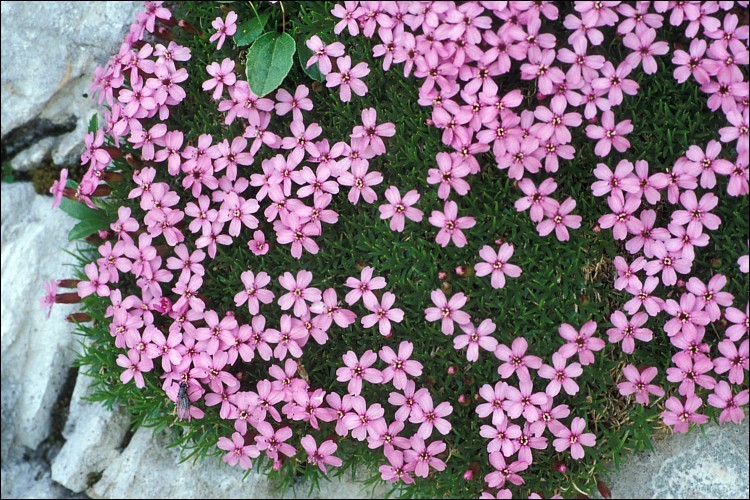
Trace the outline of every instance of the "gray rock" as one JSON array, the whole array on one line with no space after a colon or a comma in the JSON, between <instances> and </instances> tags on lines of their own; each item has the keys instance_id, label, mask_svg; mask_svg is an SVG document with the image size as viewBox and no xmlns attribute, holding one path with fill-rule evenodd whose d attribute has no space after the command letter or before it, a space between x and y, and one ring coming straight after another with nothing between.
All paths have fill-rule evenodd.
<instances>
[{"instance_id":1,"label":"gray rock","mask_svg":"<svg viewBox=\"0 0 750 500\"><path fill-rule=\"evenodd\" d=\"M4 461L10 447L25 446L33 450L49 435L53 416L52 407L57 400L74 357L72 348L75 344L71 325L63 319L71 312L71 306L56 305L47 321L37 299L44 293L44 281L73 276L67 264L72 258L63 252L74 247L67 243L67 234L74 222L63 211L50 209L51 198L35 194L30 183L2 183L2 209L0 238L2 246L2 299L1 303L2 391L2 457Z\"/></svg>"},{"instance_id":2,"label":"gray rock","mask_svg":"<svg viewBox=\"0 0 750 500\"><path fill-rule=\"evenodd\" d=\"M97 104L93 99L82 97L88 91L95 66L105 63L118 49L136 12L142 8L142 2L17 2L3 1L1 5L2 43L0 66L2 70L2 118L1 133L4 149L31 149L28 153L17 156L10 161L15 169L26 170L38 163L38 159L50 153L56 163L61 164L76 160L82 151L83 138L88 124L87 119ZM53 137L53 141L37 142L45 137Z\"/></svg>"},{"instance_id":3,"label":"gray rock","mask_svg":"<svg viewBox=\"0 0 750 500\"><path fill-rule=\"evenodd\" d=\"M91 479L104 471L120 454L120 447L129 427L129 418L124 411L110 411L99 403L94 403L83 400L93 393L92 384L94 379L83 374L79 374L71 400L69 415L63 433L66 442L51 464L52 479L70 490L78 492L84 491L90 484Z\"/></svg>"}]
</instances>

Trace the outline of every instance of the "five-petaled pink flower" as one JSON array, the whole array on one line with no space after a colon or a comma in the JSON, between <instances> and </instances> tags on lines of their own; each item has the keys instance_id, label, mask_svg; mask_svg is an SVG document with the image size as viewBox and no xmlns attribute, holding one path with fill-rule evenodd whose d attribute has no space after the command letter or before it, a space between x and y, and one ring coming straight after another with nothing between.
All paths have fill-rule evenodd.
<instances>
[{"instance_id":1,"label":"five-petaled pink flower","mask_svg":"<svg viewBox=\"0 0 750 500\"><path fill-rule=\"evenodd\" d=\"M367 87L361 78L369 74L370 70L368 66L365 62L361 62L352 68L349 55L336 58L338 72L331 72L326 75L326 87L333 87L340 86L340 98L342 102L350 102L352 91L359 96L364 96L367 92Z\"/></svg>"},{"instance_id":2,"label":"five-petaled pink flower","mask_svg":"<svg viewBox=\"0 0 750 500\"><path fill-rule=\"evenodd\" d=\"M675 397L670 397L665 403L666 411L662 412L662 419L664 423L672 428L674 432L681 433L686 433L691 423L702 424L708 422L708 416L696 412L702 406L703 400L692 393L686 397L684 403Z\"/></svg>"},{"instance_id":3,"label":"five-petaled pink flower","mask_svg":"<svg viewBox=\"0 0 750 500\"><path fill-rule=\"evenodd\" d=\"M412 190L406 193L402 198L397 187L391 185L385 192L385 197L390 203L379 205L380 219L391 219L389 225L392 231L402 232L404 229L405 219L408 218L413 221L418 222L422 221L424 213L420 210L412 206L419 200L420 195L416 190Z\"/></svg>"},{"instance_id":4,"label":"five-petaled pink flower","mask_svg":"<svg viewBox=\"0 0 750 500\"><path fill-rule=\"evenodd\" d=\"M372 277L374 270L370 265L362 269L360 279L352 277L347 278L345 285L352 289L345 297L345 301L350 305L354 304L361 298L368 309L378 303L373 290L383 289L386 285L386 279L380 276Z\"/></svg>"},{"instance_id":5,"label":"five-petaled pink flower","mask_svg":"<svg viewBox=\"0 0 750 500\"><path fill-rule=\"evenodd\" d=\"M340 458L333 456L337 449L338 445L331 440L327 440L317 446L314 437L308 434L301 439L301 444L307 454L307 458L308 462L319 467L326 474L326 465L340 467L343 463Z\"/></svg>"},{"instance_id":6,"label":"five-petaled pink flower","mask_svg":"<svg viewBox=\"0 0 750 500\"><path fill-rule=\"evenodd\" d=\"M635 394L636 400L639 404L645 405L649 405L649 393L659 397L664 396L665 392L660 386L649 383L655 378L658 373L657 367L647 367L641 373L634 365L628 365L621 370L623 374L627 379L627 381L622 382L617 385L619 392L624 396Z\"/></svg>"},{"instance_id":7,"label":"five-petaled pink flower","mask_svg":"<svg viewBox=\"0 0 750 500\"><path fill-rule=\"evenodd\" d=\"M566 323L562 324L558 329L559 335L568 342L557 351L565 358L569 358L578 352L579 361L582 366L591 365L594 361L594 356L593 351L600 351L605 347L605 343L602 339L593 336L597 327L596 321L590 320L581 327L580 331L576 331L572 326Z\"/></svg>"},{"instance_id":8,"label":"five-petaled pink flower","mask_svg":"<svg viewBox=\"0 0 750 500\"><path fill-rule=\"evenodd\" d=\"M244 470L248 470L252 468L252 463L251 458L257 458L260 453L256 445L245 445L245 440L243 435L238 432L234 432L231 439L224 437L220 437L216 447L228 452L223 456L223 461L227 463L231 466L235 466L239 463L240 467Z\"/></svg>"},{"instance_id":9,"label":"five-petaled pink flower","mask_svg":"<svg viewBox=\"0 0 750 500\"><path fill-rule=\"evenodd\" d=\"M479 356L479 348L495 353L494 352L498 344L498 340L490 335L497 329L495 323L490 319L484 319L476 329L471 322L459 325L465 333L454 338L454 348L458 350L468 346L466 355L468 361L473 362L477 361Z\"/></svg>"},{"instance_id":10,"label":"five-petaled pink flower","mask_svg":"<svg viewBox=\"0 0 750 500\"><path fill-rule=\"evenodd\" d=\"M266 304L272 303L274 296L273 292L265 289L265 286L269 284L271 279L266 272L260 272L256 275L251 271L246 271L241 274L242 283L246 287L242 291L236 294L234 298L235 304L238 307L247 302L249 311L251 315L257 315L259 312L259 302Z\"/></svg>"},{"instance_id":11,"label":"five-petaled pink flower","mask_svg":"<svg viewBox=\"0 0 750 500\"><path fill-rule=\"evenodd\" d=\"M582 217L577 215L569 215L576 206L576 201L571 198L568 198L561 204L554 200L554 206L547 215L548 217L537 224L537 231L542 236L546 236L554 230L557 238L561 241L567 241L569 238L567 227L577 229L581 226Z\"/></svg>"},{"instance_id":12,"label":"five-petaled pink flower","mask_svg":"<svg viewBox=\"0 0 750 500\"><path fill-rule=\"evenodd\" d=\"M491 284L493 288L499 289L505 286L505 279L506 275L514 278L520 276L522 272L521 268L516 265L508 263L514 252L513 244L503 243L497 253L488 245L483 246L480 250L479 254L485 262L478 263L474 265L477 276L485 276L491 273Z\"/></svg>"},{"instance_id":13,"label":"five-petaled pink flower","mask_svg":"<svg viewBox=\"0 0 750 500\"><path fill-rule=\"evenodd\" d=\"M441 228L436 237L436 242L443 247L447 246L450 241L460 248L466 245L467 241L462 229L467 229L475 226L476 222L473 217L458 217L458 209L457 204L451 200L445 203L443 212L437 211L433 211L429 219L431 225Z\"/></svg>"},{"instance_id":14,"label":"five-petaled pink flower","mask_svg":"<svg viewBox=\"0 0 750 500\"><path fill-rule=\"evenodd\" d=\"M322 41L316 34L306 41L306 46L314 53L306 62L307 69L316 62L322 75L326 75L330 73L332 69L332 65L329 57L337 58L344 55L345 47L341 42L336 42L326 45Z\"/></svg>"},{"instance_id":15,"label":"five-petaled pink flower","mask_svg":"<svg viewBox=\"0 0 750 500\"><path fill-rule=\"evenodd\" d=\"M382 383L389 383L392 379L394 388L401 390L405 389L408 381L408 376L417 377L422 374L423 365L418 361L413 359L409 359L412 354L414 346L411 342L402 341L399 345L397 354L390 346L384 346L378 353L381 360L389 365L382 372Z\"/></svg>"},{"instance_id":16,"label":"five-petaled pink flower","mask_svg":"<svg viewBox=\"0 0 750 500\"><path fill-rule=\"evenodd\" d=\"M550 380L545 391L549 397L556 397L563 388L568 395L575 395L579 390L579 386L573 379L581 375L583 370L579 363L572 363L566 367L567 359L556 351L552 356L553 366L544 364L539 368L538 373L539 377Z\"/></svg>"},{"instance_id":17,"label":"five-petaled pink flower","mask_svg":"<svg viewBox=\"0 0 750 500\"><path fill-rule=\"evenodd\" d=\"M364 304L372 313L361 318L362 325L366 328L371 327L377 323L380 334L387 337L391 336L391 321L399 323L403 320L404 316L403 310L393 307L396 298L395 294L389 292L385 292L382 297L380 303L376 300L369 304Z\"/></svg>"},{"instance_id":18,"label":"five-petaled pink flower","mask_svg":"<svg viewBox=\"0 0 750 500\"><path fill-rule=\"evenodd\" d=\"M615 124L615 119L613 111L605 111L602 115L601 122L601 126L591 124L587 126L585 130L586 134L589 138L598 140L595 149L595 153L601 157L605 157L609 154L613 145L617 151L622 153L630 147L630 143L624 136L633 131L633 126L630 120L625 120Z\"/></svg>"},{"instance_id":19,"label":"five-petaled pink flower","mask_svg":"<svg viewBox=\"0 0 750 500\"><path fill-rule=\"evenodd\" d=\"M212 23L212 26L217 30L209 39L210 43L218 39L217 50L222 48L226 36L233 36L236 32L237 28L236 23L238 16L233 10L227 14L226 20L222 20L221 17L217 17Z\"/></svg>"},{"instance_id":20,"label":"five-petaled pink flower","mask_svg":"<svg viewBox=\"0 0 750 500\"><path fill-rule=\"evenodd\" d=\"M498 373L504 380L516 373L519 379L530 379L529 368L534 369L538 369L542 364L542 359L537 356L527 355L528 343L524 337L515 337L510 348L503 344L499 344L495 350L495 356L503 362L498 368Z\"/></svg>"},{"instance_id":21,"label":"five-petaled pink flower","mask_svg":"<svg viewBox=\"0 0 750 500\"><path fill-rule=\"evenodd\" d=\"M432 322L441 320L441 329L443 334L448 335L452 335L454 331L454 321L460 325L468 323L471 318L469 314L460 310L466 303L468 299L463 293L454 294L449 301L441 289L432 290L430 297L436 307L430 307L425 310L425 316L426 320Z\"/></svg>"},{"instance_id":22,"label":"five-petaled pink flower","mask_svg":"<svg viewBox=\"0 0 750 500\"><path fill-rule=\"evenodd\" d=\"M235 66L235 62L229 58L225 58L220 64L217 62L212 62L206 69L209 74L212 78L203 82L202 87L204 91L215 89L212 96L214 100L218 100L221 96L225 85L229 87L233 86L236 81L236 76L233 71Z\"/></svg>"},{"instance_id":23,"label":"five-petaled pink flower","mask_svg":"<svg viewBox=\"0 0 750 500\"><path fill-rule=\"evenodd\" d=\"M282 310L287 310L294 306L294 315L300 317L307 313L309 309L306 301L311 303L321 301L322 295L319 288L309 287L313 277L312 273L306 270L302 270L297 273L296 280L290 272L285 272L279 279L279 283L290 292L278 298L278 303Z\"/></svg>"},{"instance_id":24,"label":"five-petaled pink flower","mask_svg":"<svg viewBox=\"0 0 750 500\"><path fill-rule=\"evenodd\" d=\"M362 388L362 381L365 380L374 384L381 384L383 377L381 371L371 367L378 359L377 355L371 350L365 351L359 359L353 350L343 354L343 360L346 366L338 368L336 372L338 382L348 382L348 392L353 395L358 396Z\"/></svg>"},{"instance_id":25,"label":"five-petaled pink flower","mask_svg":"<svg viewBox=\"0 0 750 500\"><path fill-rule=\"evenodd\" d=\"M596 436L592 433L583 433L587 422L579 417L574 417L569 428L557 421L550 423L550 431L558 438L553 441L554 449L559 453L570 448L572 458L578 460L584 457L584 451L583 446L591 447L596 445Z\"/></svg>"},{"instance_id":26,"label":"five-petaled pink flower","mask_svg":"<svg viewBox=\"0 0 750 500\"><path fill-rule=\"evenodd\" d=\"M396 132L394 123L388 122L376 126L377 113L374 108L367 108L362 111L362 125L355 126L351 134L351 139L358 139L362 148L370 147L375 156L385 154L386 150L382 137L390 137L394 136Z\"/></svg>"}]
</instances>

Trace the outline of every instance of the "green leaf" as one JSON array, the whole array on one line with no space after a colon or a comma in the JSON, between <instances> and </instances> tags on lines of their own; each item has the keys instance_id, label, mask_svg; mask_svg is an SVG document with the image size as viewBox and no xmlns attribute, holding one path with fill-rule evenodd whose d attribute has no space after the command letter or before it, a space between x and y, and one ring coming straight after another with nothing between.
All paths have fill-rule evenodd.
<instances>
[{"instance_id":1,"label":"green leaf","mask_svg":"<svg viewBox=\"0 0 750 500\"><path fill-rule=\"evenodd\" d=\"M66 198L62 198L60 208L66 213L72 217L80 221L94 223L101 225L105 227L111 222L106 213L102 210L94 210L82 203L76 202Z\"/></svg>"},{"instance_id":2,"label":"green leaf","mask_svg":"<svg viewBox=\"0 0 750 500\"><path fill-rule=\"evenodd\" d=\"M98 115L95 113L91 118L89 123L88 130L89 133L93 132L95 133L98 129Z\"/></svg>"},{"instance_id":3,"label":"green leaf","mask_svg":"<svg viewBox=\"0 0 750 500\"><path fill-rule=\"evenodd\" d=\"M237 46L245 46L250 44L256 40L263 32L264 28L269 17L269 13L265 13L261 15L253 18L239 25L233 38Z\"/></svg>"},{"instance_id":4,"label":"green leaf","mask_svg":"<svg viewBox=\"0 0 750 500\"><path fill-rule=\"evenodd\" d=\"M311 78L316 81L321 82L325 81L325 76L321 73L317 62L312 65L308 68L306 64L309 58L313 56L313 52L306 46L305 42L298 40L297 43L297 54L300 65L305 73Z\"/></svg>"},{"instance_id":5,"label":"green leaf","mask_svg":"<svg viewBox=\"0 0 750 500\"><path fill-rule=\"evenodd\" d=\"M83 220L74 226L68 234L68 240L71 241L82 239L102 229L106 229L108 226L107 222Z\"/></svg>"},{"instance_id":6,"label":"green leaf","mask_svg":"<svg viewBox=\"0 0 750 500\"><path fill-rule=\"evenodd\" d=\"M247 80L251 90L259 97L264 96L278 87L283 81L292 67L295 50L295 40L287 33L270 32L262 35L256 40L250 48L247 55L246 70Z\"/></svg>"}]
</instances>

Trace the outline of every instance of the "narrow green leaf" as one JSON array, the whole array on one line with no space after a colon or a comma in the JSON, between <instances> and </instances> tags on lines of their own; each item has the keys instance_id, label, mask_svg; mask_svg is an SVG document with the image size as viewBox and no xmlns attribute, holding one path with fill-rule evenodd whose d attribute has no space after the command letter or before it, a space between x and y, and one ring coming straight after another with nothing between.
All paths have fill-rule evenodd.
<instances>
[{"instance_id":1,"label":"narrow green leaf","mask_svg":"<svg viewBox=\"0 0 750 500\"><path fill-rule=\"evenodd\" d=\"M95 113L91 118L89 123L88 130L89 133L93 132L95 133L98 129L98 115Z\"/></svg>"},{"instance_id":2,"label":"narrow green leaf","mask_svg":"<svg viewBox=\"0 0 750 500\"><path fill-rule=\"evenodd\" d=\"M287 33L280 33L272 32L261 35L250 48L247 55L246 70L247 80L251 90L259 97L264 96L278 87L283 81L292 67L295 50L295 40Z\"/></svg>"},{"instance_id":3,"label":"narrow green leaf","mask_svg":"<svg viewBox=\"0 0 750 500\"><path fill-rule=\"evenodd\" d=\"M325 81L325 76L321 73L317 62L312 65L308 68L306 64L309 58L313 56L313 52L306 46L305 42L301 40L297 40L297 53L299 62L304 72L312 79L319 82Z\"/></svg>"},{"instance_id":4,"label":"narrow green leaf","mask_svg":"<svg viewBox=\"0 0 750 500\"><path fill-rule=\"evenodd\" d=\"M234 41L237 46L244 46L249 45L257 39L263 32L267 21L269 17L269 13L264 13L257 17L255 17L239 25L234 36Z\"/></svg>"},{"instance_id":5,"label":"narrow green leaf","mask_svg":"<svg viewBox=\"0 0 750 500\"><path fill-rule=\"evenodd\" d=\"M74 201L67 198L62 198L61 204L60 208L66 213L77 220L84 221L106 221L106 215L101 211L92 209L85 205L85 204Z\"/></svg>"}]
</instances>

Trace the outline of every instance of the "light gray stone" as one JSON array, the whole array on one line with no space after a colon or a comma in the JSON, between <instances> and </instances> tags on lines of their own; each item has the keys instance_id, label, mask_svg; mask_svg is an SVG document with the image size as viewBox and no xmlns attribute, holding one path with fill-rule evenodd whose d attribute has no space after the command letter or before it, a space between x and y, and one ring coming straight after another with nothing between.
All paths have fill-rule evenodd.
<instances>
[{"instance_id":1,"label":"light gray stone","mask_svg":"<svg viewBox=\"0 0 750 500\"><path fill-rule=\"evenodd\" d=\"M243 471L237 468L231 468L216 458L208 458L194 466L191 460L179 464L180 454L175 448L167 449L168 441L162 436L153 436L150 429L141 428L135 432L126 449L105 471L100 481L85 492L93 498L283 498L276 486L261 475L253 472L243 481ZM352 481L333 478L331 482L321 481L321 490L310 495L308 486L300 485L296 491L288 491L284 498L369 498L372 493L370 489ZM374 492L374 497L381 496L386 490L381 488Z\"/></svg>"},{"instance_id":2,"label":"light gray stone","mask_svg":"<svg viewBox=\"0 0 750 500\"><path fill-rule=\"evenodd\" d=\"M30 183L2 183L2 211L0 231L2 268L1 334L2 365L1 369L2 389L2 456L4 461L10 447L25 446L33 450L49 435L52 419L52 407L57 400L74 357L73 348L75 344L71 325L63 319L71 312L71 306L56 305L48 321L38 299L44 292L44 281L72 276L72 271L68 266L72 258L63 251L74 248L66 240L74 221L60 210L51 210L51 197L36 195Z\"/></svg>"},{"instance_id":3,"label":"light gray stone","mask_svg":"<svg viewBox=\"0 0 750 500\"><path fill-rule=\"evenodd\" d=\"M51 464L52 479L70 490L77 492L84 491L89 485L90 478L102 473L120 454L120 447L129 427L129 418L123 410L110 411L101 404L83 400L93 393L92 383L95 379L79 373L71 400L69 415L63 433L66 442Z\"/></svg>"},{"instance_id":4,"label":"light gray stone","mask_svg":"<svg viewBox=\"0 0 750 500\"><path fill-rule=\"evenodd\" d=\"M97 104L93 99L82 97L88 91L96 65L105 63L118 49L136 12L142 8L142 2L18 2L2 1L1 5L2 45L0 64L2 71L2 117L1 134L4 142L8 133L26 124L45 119L55 124L64 124L66 128L75 127L72 131L55 137L41 145L31 145L32 151L28 154L20 155L10 161L15 169L24 170L37 164L37 159L49 153L58 164L74 161L81 153L88 117Z\"/></svg>"}]
</instances>

